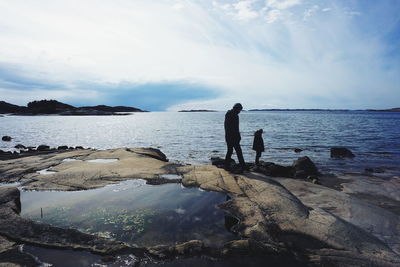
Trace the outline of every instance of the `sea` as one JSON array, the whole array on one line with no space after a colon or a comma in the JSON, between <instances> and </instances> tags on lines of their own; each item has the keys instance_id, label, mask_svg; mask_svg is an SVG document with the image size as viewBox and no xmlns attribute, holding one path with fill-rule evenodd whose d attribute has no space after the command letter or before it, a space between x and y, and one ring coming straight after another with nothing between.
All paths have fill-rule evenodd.
<instances>
[{"instance_id":1,"label":"sea","mask_svg":"<svg viewBox=\"0 0 400 267\"><path fill-rule=\"evenodd\" d=\"M371 168L383 178L400 177L400 112L341 111L242 111L240 115L241 144L246 162L254 162L255 153L252 149L254 132L259 129L264 129L263 137L266 149L262 155L261 160L289 166L298 158L304 156L310 157L322 173L331 174L354 173L364 173ZM122 116L21 116L5 115L0 117L0 136L8 135L13 138L11 142L0 141L0 149L6 151L15 151L14 146L20 144L27 146L36 146L44 144L54 147L63 145L99 149L126 147L151 147L160 149L170 161L182 164L209 164L212 157L225 157L226 147L224 136L224 112L145 112ZM351 159L331 159L330 154L330 147L343 146L351 150L356 156ZM301 149L299 153L294 152L295 147Z\"/></svg>"}]
</instances>

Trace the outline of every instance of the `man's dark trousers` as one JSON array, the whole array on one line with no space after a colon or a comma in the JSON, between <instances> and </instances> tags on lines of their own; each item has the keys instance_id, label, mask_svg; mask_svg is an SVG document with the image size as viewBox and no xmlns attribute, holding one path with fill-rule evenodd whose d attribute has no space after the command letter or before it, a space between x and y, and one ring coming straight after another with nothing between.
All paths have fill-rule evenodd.
<instances>
[{"instance_id":1,"label":"man's dark trousers","mask_svg":"<svg viewBox=\"0 0 400 267\"><path fill-rule=\"evenodd\" d=\"M242 152L241 147L239 142L230 142L228 143L227 144L227 152L225 160L226 164L229 166L231 159L231 157L233 153L233 149L235 149L240 165L244 168L246 167Z\"/></svg>"}]
</instances>

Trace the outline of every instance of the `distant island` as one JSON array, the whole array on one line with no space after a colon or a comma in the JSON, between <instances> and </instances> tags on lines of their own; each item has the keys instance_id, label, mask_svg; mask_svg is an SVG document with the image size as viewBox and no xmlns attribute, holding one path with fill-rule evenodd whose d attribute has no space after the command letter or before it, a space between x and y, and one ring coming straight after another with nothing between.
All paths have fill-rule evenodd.
<instances>
[{"instance_id":1,"label":"distant island","mask_svg":"<svg viewBox=\"0 0 400 267\"><path fill-rule=\"evenodd\" d=\"M369 109L366 111L377 112L400 112L400 107L396 108L386 109L381 110Z\"/></svg>"},{"instance_id":2,"label":"distant island","mask_svg":"<svg viewBox=\"0 0 400 267\"><path fill-rule=\"evenodd\" d=\"M247 111L351 111L347 109L279 109L273 108L275 109L251 109Z\"/></svg>"},{"instance_id":3,"label":"distant island","mask_svg":"<svg viewBox=\"0 0 400 267\"><path fill-rule=\"evenodd\" d=\"M218 112L215 110L211 110L199 109L197 110L181 110L177 112Z\"/></svg>"},{"instance_id":4,"label":"distant island","mask_svg":"<svg viewBox=\"0 0 400 267\"><path fill-rule=\"evenodd\" d=\"M65 115L63 116L72 115L129 115L130 113L125 112L146 112L146 111L133 107L121 106L117 106L113 107L104 105L91 106L77 107L60 102L56 100L41 100L39 101L33 101L28 103L27 106L20 106L8 103L4 101L0 101L0 114L27 115Z\"/></svg>"},{"instance_id":5,"label":"distant island","mask_svg":"<svg viewBox=\"0 0 400 267\"><path fill-rule=\"evenodd\" d=\"M360 111L379 112L400 112L400 108L391 108L389 109L383 109L379 110L373 109L359 110L341 109L251 109L247 111Z\"/></svg>"}]
</instances>

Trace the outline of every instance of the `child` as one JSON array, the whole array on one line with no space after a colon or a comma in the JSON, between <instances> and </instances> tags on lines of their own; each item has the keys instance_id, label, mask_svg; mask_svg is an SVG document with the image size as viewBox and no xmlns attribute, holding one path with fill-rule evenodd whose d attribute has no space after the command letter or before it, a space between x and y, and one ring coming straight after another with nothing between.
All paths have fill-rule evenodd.
<instances>
[{"instance_id":1,"label":"child","mask_svg":"<svg viewBox=\"0 0 400 267\"><path fill-rule=\"evenodd\" d=\"M258 165L259 163L259 158L261 157L261 153L265 151L263 139L262 137L263 129L258 129L254 134L254 138L253 145L252 149L256 151L256 153L255 164Z\"/></svg>"}]
</instances>

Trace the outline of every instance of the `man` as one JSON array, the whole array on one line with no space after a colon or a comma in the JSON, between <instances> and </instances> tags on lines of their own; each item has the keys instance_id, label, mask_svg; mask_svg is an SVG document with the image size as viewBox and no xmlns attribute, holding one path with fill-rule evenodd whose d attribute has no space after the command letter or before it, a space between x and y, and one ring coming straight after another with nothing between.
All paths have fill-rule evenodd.
<instances>
[{"instance_id":1,"label":"man","mask_svg":"<svg viewBox=\"0 0 400 267\"><path fill-rule=\"evenodd\" d=\"M241 138L239 128L239 118L238 114L240 113L243 108L240 103L236 103L231 110L227 111L224 124L225 130L225 137L227 145L227 151L225 161L226 166L229 167L230 165L231 157L233 152L233 148L235 149L239 162L243 170L247 169L246 168L241 148L240 143Z\"/></svg>"}]
</instances>

